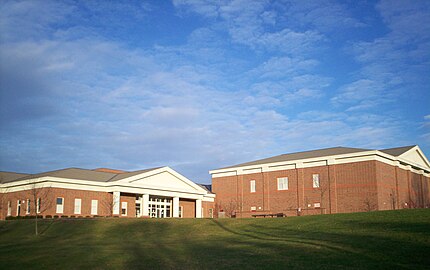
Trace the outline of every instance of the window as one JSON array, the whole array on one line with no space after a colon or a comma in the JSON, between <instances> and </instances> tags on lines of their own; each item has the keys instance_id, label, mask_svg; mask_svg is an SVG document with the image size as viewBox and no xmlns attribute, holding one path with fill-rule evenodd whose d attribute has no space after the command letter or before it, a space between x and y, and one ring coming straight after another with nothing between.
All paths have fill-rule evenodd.
<instances>
[{"instance_id":1,"label":"window","mask_svg":"<svg viewBox=\"0 0 430 270\"><path fill-rule=\"evenodd\" d=\"M213 218L213 210L211 207L209 210L209 218Z\"/></svg>"},{"instance_id":2,"label":"window","mask_svg":"<svg viewBox=\"0 0 430 270\"><path fill-rule=\"evenodd\" d=\"M17 200L17 216L21 215L20 214L21 202L20 200Z\"/></svg>"},{"instance_id":3,"label":"window","mask_svg":"<svg viewBox=\"0 0 430 270\"><path fill-rule=\"evenodd\" d=\"M320 187L320 183L319 174L313 174L313 188L318 188Z\"/></svg>"},{"instance_id":4,"label":"window","mask_svg":"<svg viewBox=\"0 0 430 270\"><path fill-rule=\"evenodd\" d=\"M179 209L179 218L182 218L183 216L183 206L180 206Z\"/></svg>"},{"instance_id":5,"label":"window","mask_svg":"<svg viewBox=\"0 0 430 270\"><path fill-rule=\"evenodd\" d=\"M319 202L318 203L314 203L314 208L320 208L321 206Z\"/></svg>"},{"instance_id":6,"label":"window","mask_svg":"<svg viewBox=\"0 0 430 270\"><path fill-rule=\"evenodd\" d=\"M255 193L256 191L256 184L255 180L251 180L250 183L250 191L251 193Z\"/></svg>"},{"instance_id":7,"label":"window","mask_svg":"<svg viewBox=\"0 0 430 270\"><path fill-rule=\"evenodd\" d=\"M256 207L254 206L252 206L251 209L251 211L256 211Z\"/></svg>"},{"instance_id":8,"label":"window","mask_svg":"<svg viewBox=\"0 0 430 270\"><path fill-rule=\"evenodd\" d=\"M75 198L74 210L74 214L81 214L81 199L79 198Z\"/></svg>"},{"instance_id":9,"label":"window","mask_svg":"<svg viewBox=\"0 0 430 270\"><path fill-rule=\"evenodd\" d=\"M97 215L98 213L98 200L92 200L91 203L91 215Z\"/></svg>"},{"instance_id":10,"label":"window","mask_svg":"<svg viewBox=\"0 0 430 270\"><path fill-rule=\"evenodd\" d=\"M8 201L8 206L7 215L10 216L11 214L12 208L11 201Z\"/></svg>"},{"instance_id":11,"label":"window","mask_svg":"<svg viewBox=\"0 0 430 270\"><path fill-rule=\"evenodd\" d=\"M121 205L121 215L123 216L127 216L127 202L122 202Z\"/></svg>"},{"instance_id":12,"label":"window","mask_svg":"<svg viewBox=\"0 0 430 270\"><path fill-rule=\"evenodd\" d=\"M288 190L288 177L282 177L284 178L279 178L277 179L278 185L278 190Z\"/></svg>"},{"instance_id":13,"label":"window","mask_svg":"<svg viewBox=\"0 0 430 270\"><path fill-rule=\"evenodd\" d=\"M28 198L27 200L26 209L26 213L27 215L30 214L31 202Z\"/></svg>"},{"instance_id":14,"label":"window","mask_svg":"<svg viewBox=\"0 0 430 270\"><path fill-rule=\"evenodd\" d=\"M57 197L56 202L56 213L63 213L64 205L64 198L60 197Z\"/></svg>"},{"instance_id":15,"label":"window","mask_svg":"<svg viewBox=\"0 0 430 270\"><path fill-rule=\"evenodd\" d=\"M40 213L41 211L41 198L38 198L36 203L37 213Z\"/></svg>"}]
</instances>

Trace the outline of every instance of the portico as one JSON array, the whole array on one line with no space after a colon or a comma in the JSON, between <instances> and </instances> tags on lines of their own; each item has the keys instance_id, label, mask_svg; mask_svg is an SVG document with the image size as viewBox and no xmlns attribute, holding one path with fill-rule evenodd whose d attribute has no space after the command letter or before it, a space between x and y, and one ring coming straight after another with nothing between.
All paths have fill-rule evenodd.
<instances>
[{"instance_id":1,"label":"portico","mask_svg":"<svg viewBox=\"0 0 430 270\"><path fill-rule=\"evenodd\" d=\"M210 205L205 209L209 212L213 207L215 195L181 175L166 166L159 169L125 179L121 183L116 190L112 191L112 203L113 215L122 216L128 211L123 208L130 208L130 198L134 197L133 203L135 210L134 212L136 217L156 218L176 218L191 217L200 218L205 217L204 210L204 205ZM209 218L209 213L205 215Z\"/></svg>"}]
</instances>

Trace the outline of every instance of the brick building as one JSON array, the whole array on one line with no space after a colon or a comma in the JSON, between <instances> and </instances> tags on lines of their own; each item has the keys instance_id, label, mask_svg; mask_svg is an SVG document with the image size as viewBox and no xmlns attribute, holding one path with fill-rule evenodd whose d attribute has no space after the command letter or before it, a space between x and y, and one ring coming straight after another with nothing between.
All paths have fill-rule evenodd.
<instances>
[{"instance_id":1,"label":"brick building","mask_svg":"<svg viewBox=\"0 0 430 270\"><path fill-rule=\"evenodd\" d=\"M215 195L203 186L196 184L168 167L150 169L130 172L107 169L98 169L92 170L71 168L37 174L26 174L7 172L0 172L0 220L10 216L35 216L37 211L38 215L43 216L91 217L96 216L141 217L163 218L172 217L196 218L211 217L213 213Z\"/></svg>"},{"instance_id":2,"label":"brick building","mask_svg":"<svg viewBox=\"0 0 430 270\"><path fill-rule=\"evenodd\" d=\"M228 216L246 217L279 213L290 215L300 215L332 213L357 212L375 210L388 210L393 209L430 207L430 163L418 146L409 146L379 150L375 150L339 147L287 154L218 169L209 172L212 176L212 191L216 194L217 210Z\"/></svg>"}]
</instances>

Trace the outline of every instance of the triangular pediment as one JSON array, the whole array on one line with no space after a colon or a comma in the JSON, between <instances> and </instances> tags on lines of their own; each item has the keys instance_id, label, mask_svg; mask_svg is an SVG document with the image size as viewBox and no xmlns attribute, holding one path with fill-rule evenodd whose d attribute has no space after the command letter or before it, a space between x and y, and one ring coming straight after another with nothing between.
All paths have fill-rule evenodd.
<instances>
[{"instance_id":1,"label":"triangular pediment","mask_svg":"<svg viewBox=\"0 0 430 270\"><path fill-rule=\"evenodd\" d=\"M423 153L418 147L415 147L410 150L399 156L399 158L409 161L414 164L416 164L426 168L430 168L430 166L429 162Z\"/></svg>"},{"instance_id":2,"label":"triangular pediment","mask_svg":"<svg viewBox=\"0 0 430 270\"><path fill-rule=\"evenodd\" d=\"M163 190L171 190L186 191L196 193L206 193L206 191L202 188L190 180L168 167L164 167L159 169L137 175L132 177L126 178L121 180L121 182L125 182L145 188L153 188Z\"/></svg>"}]
</instances>

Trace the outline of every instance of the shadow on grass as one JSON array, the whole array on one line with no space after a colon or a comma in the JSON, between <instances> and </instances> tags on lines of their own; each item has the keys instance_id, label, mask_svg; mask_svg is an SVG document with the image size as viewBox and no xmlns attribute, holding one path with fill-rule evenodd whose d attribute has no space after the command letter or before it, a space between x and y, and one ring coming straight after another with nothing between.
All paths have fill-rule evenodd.
<instances>
[{"instance_id":1,"label":"shadow on grass","mask_svg":"<svg viewBox=\"0 0 430 270\"><path fill-rule=\"evenodd\" d=\"M252 269L258 268L273 269L428 269L430 241L418 241L414 231L423 231L422 221L415 222L413 218L399 224L400 220L381 221L383 228L393 228L382 233L378 231L378 221L370 220L368 230L357 222L342 218L333 223L319 224L318 221L327 221L332 219L301 219L261 221L253 220L144 220L132 219L110 220L57 220L47 223L43 238L23 238L19 235L32 229L24 221L11 224L9 230L17 228L15 236L7 234L7 241L0 239L0 269L51 268L84 269L233 269L239 268ZM403 230L407 231L407 224L411 224L412 232L404 232L409 239L399 239L395 233ZM361 227L360 234L355 233Z\"/></svg>"}]
</instances>

